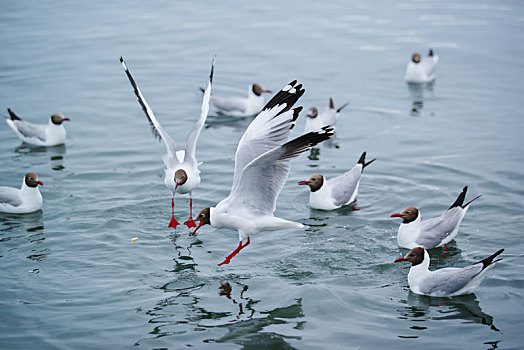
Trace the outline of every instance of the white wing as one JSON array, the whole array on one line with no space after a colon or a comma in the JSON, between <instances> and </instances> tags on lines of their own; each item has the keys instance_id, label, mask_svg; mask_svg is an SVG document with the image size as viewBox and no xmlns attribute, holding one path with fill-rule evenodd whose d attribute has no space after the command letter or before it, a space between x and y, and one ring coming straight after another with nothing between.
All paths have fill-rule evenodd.
<instances>
[{"instance_id":1,"label":"white wing","mask_svg":"<svg viewBox=\"0 0 524 350\"><path fill-rule=\"evenodd\" d=\"M243 171L247 164L266 152L280 145L287 140L289 134L294 126L302 107L296 108L290 112L291 108L303 94L305 91L300 84L296 86L296 79L285 87L270 100L256 118L252 121L239 142L235 157L235 169L232 189L231 194L235 191Z\"/></svg>"},{"instance_id":2,"label":"white wing","mask_svg":"<svg viewBox=\"0 0 524 350\"><path fill-rule=\"evenodd\" d=\"M290 161L317 144L328 139L333 135L332 128L326 128L303 135L284 144L262 154L245 166L239 178L237 187L232 192L228 198L227 204L229 209L238 208L246 209L254 213L258 213L264 215L272 215L275 209L277 198L288 176L290 168Z\"/></svg>"},{"instance_id":3,"label":"white wing","mask_svg":"<svg viewBox=\"0 0 524 350\"><path fill-rule=\"evenodd\" d=\"M8 204L16 207L21 205L22 201L19 195L20 190L10 187L5 186L1 186L0 189L0 204Z\"/></svg>"},{"instance_id":4,"label":"white wing","mask_svg":"<svg viewBox=\"0 0 524 350\"><path fill-rule=\"evenodd\" d=\"M332 198L333 196L336 205L343 205L348 204L353 194L359 183L363 168L362 169L362 164L357 164L349 171L337 177L327 180L333 187Z\"/></svg>"},{"instance_id":5,"label":"white wing","mask_svg":"<svg viewBox=\"0 0 524 350\"><path fill-rule=\"evenodd\" d=\"M28 139L35 138L43 142L46 140L46 133L47 125L42 125L30 123L23 120L16 120L6 119L7 123L13 128L13 127L24 137Z\"/></svg>"},{"instance_id":6,"label":"white wing","mask_svg":"<svg viewBox=\"0 0 524 350\"><path fill-rule=\"evenodd\" d=\"M153 133L155 137L164 141L166 148L167 154L169 158L168 160L170 164L165 164L168 165L175 166L178 161L175 154L176 153L175 144L174 142L161 125L156 118L153 112L148 104L142 94L129 71L125 62L121 56L120 61L134 90L134 92L140 104L148 119Z\"/></svg>"},{"instance_id":7,"label":"white wing","mask_svg":"<svg viewBox=\"0 0 524 350\"><path fill-rule=\"evenodd\" d=\"M421 292L425 294L442 295L449 295L459 290L465 286L478 274L482 271L482 264L477 263L463 268L445 268L435 271L425 279L420 287Z\"/></svg>"},{"instance_id":8,"label":"white wing","mask_svg":"<svg viewBox=\"0 0 524 350\"><path fill-rule=\"evenodd\" d=\"M209 104L211 92L213 75L215 62L215 58L213 58L211 70L208 83L204 92L201 110L201 114L195 125L189 134L186 140L186 147L185 152L184 161L192 164L197 165L196 154L196 144L199 136L207 118L209 110Z\"/></svg>"},{"instance_id":9,"label":"white wing","mask_svg":"<svg viewBox=\"0 0 524 350\"><path fill-rule=\"evenodd\" d=\"M223 111L228 112L239 111L245 114L246 110L246 98L234 97L212 96L211 95L211 99L210 99L214 106Z\"/></svg>"}]
</instances>

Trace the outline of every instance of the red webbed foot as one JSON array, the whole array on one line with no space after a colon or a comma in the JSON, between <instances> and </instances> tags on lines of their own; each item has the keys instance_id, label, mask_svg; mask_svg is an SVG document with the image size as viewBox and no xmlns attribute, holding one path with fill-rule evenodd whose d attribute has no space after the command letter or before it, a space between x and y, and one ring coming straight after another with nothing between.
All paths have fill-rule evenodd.
<instances>
[{"instance_id":1,"label":"red webbed foot","mask_svg":"<svg viewBox=\"0 0 524 350\"><path fill-rule=\"evenodd\" d=\"M194 220L190 217L187 221L184 222L184 226L185 224L188 228L192 228L197 226Z\"/></svg>"},{"instance_id":2,"label":"red webbed foot","mask_svg":"<svg viewBox=\"0 0 524 350\"><path fill-rule=\"evenodd\" d=\"M170 223L169 223L168 227L172 227L172 228L176 229L177 226L181 224L174 218L174 215L171 219Z\"/></svg>"},{"instance_id":3,"label":"red webbed foot","mask_svg":"<svg viewBox=\"0 0 524 350\"><path fill-rule=\"evenodd\" d=\"M238 246L231 254L226 257L224 261L218 264L218 266L220 266L224 264L229 264L232 258L236 255L244 248L248 245L250 244L250 240L249 235L246 242L243 246L242 244L242 241L240 241Z\"/></svg>"}]
</instances>

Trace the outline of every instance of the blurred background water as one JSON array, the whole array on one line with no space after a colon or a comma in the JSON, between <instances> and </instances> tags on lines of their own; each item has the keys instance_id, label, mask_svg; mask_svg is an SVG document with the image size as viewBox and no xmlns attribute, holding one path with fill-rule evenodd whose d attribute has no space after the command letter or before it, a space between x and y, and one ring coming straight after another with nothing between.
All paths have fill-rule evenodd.
<instances>
[{"instance_id":1,"label":"blurred background water","mask_svg":"<svg viewBox=\"0 0 524 350\"><path fill-rule=\"evenodd\" d=\"M183 348L395 348L414 346L443 349L519 348L523 345L523 269L523 110L524 5L519 1L378 1L286 2L179 2L75 1L3 2L0 14L0 113L5 116L7 106L30 122L44 122L57 110L69 117L67 145L49 148L25 147L6 125L0 126L0 185L19 186L26 171L36 171L43 182L44 210L29 215L0 215L0 349ZM155 114L180 147L199 114L201 99L198 87L205 84L213 54L217 53L214 92L242 95L254 81L276 91L295 78L307 88L299 105L323 109L331 96L337 105L351 102L339 118L336 140L293 162L289 179L279 198L275 215L306 224L306 229L268 232L252 237L252 243L227 266L216 266L238 244L236 232L205 227L196 238L188 237L186 228L168 229L171 196L163 183L162 144L155 141L117 58L123 55ZM468 265L506 247L502 261L495 267L475 294L445 300L412 295L407 284L408 265L391 263L407 251L396 246L398 224L388 215L415 204L426 218L440 215L454 200L464 185L469 185L468 198L482 194L468 212L445 260L438 249L432 252L432 268ZM232 182L235 146L251 119L225 118L212 111L196 152L202 164L202 185L193 193L196 211L227 197ZM363 173L357 211L346 208L326 213L309 209L307 190L295 184L317 171L331 177L350 169L363 151L378 159ZM431 47L440 57L435 87L412 92L403 80L404 69L413 51L424 53ZM177 218L187 218L188 196L177 196ZM305 118L301 115L292 137L300 135Z\"/></svg>"}]
</instances>

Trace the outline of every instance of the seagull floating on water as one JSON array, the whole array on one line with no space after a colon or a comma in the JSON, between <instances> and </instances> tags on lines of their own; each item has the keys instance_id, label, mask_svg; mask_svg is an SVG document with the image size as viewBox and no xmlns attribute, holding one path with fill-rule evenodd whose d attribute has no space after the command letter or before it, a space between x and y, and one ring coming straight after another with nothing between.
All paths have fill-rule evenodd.
<instances>
[{"instance_id":1,"label":"seagull floating on water","mask_svg":"<svg viewBox=\"0 0 524 350\"><path fill-rule=\"evenodd\" d=\"M66 139L66 131L62 123L71 120L60 113L56 113L51 116L48 124L35 124L27 122L18 116L9 108L7 108L10 118L5 120L6 122L21 140L29 144L40 146L56 146L64 143Z\"/></svg>"},{"instance_id":2,"label":"seagull floating on water","mask_svg":"<svg viewBox=\"0 0 524 350\"><path fill-rule=\"evenodd\" d=\"M429 271L430 258L428 253L423 247L415 247L404 257L398 258L394 262L408 261L412 263L408 276L408 283L411 290L417 294L439 297L445 297L461 295L473 293L478 287L485 277L487 271L502 259L493 260L505 250L501 249L492 255L472 265L461 268L444 268L433 271Z\"/></svg>"},{"instance_id":3,"label":"seagull floating on water","mask_svg":"<svg viewBox=\"0 0 524 350\"><path fill-rule=\"evenodd\" d=\"M426 57L422 58L420 54L416 53L413 54L411 60L408 64L406 68L405 78L406 82L411 83L429 83L433 82L436 78L436 65L438 61L438 56L434 54L432 49L430 49Z\"/></svg>"},{"instance_id":4,"label":"seagull floating on water","mask_svg":"<svg viewBox=\"0 0 524 350\"><path fill-rule=\"evenodd\" d=\"M480 197L480 195L463 205L468 187L469 186L465 186L453 204L439 217L421 221L421 215L419 210L414 207L409 207L398 213L393 214L389 217L399 217L403 219L398 231L397 240L400 247L408 248L421 247L427 249L431 249L445 245L456 237L458 232L459 226L471 203Z\"/></svg>"},{"instance_id":5,"label":"seagull floating on water","mask_svg":"<svg viewBox=\"0 0 524 350\"><path fill-rule=\"evenodd\" d=\"M298 185L308 185L311 189L309 200L310 206L315 209L324 210L333 210L356 201L361 176L364 168L376 160L376 158L368 162L365 162L366 152L363 152L357 164L349 171L341 175L328 180L325 176L318 174L311 175L307 180L298 182Z\"/></svg>"},{"instance_id":6,"label":"seagull floating on water","mask_svg":"<svg viewBox=\"0 0 524 350\"><path fill-rule=\"evenodd\" d=\"M30 172L25 175L22 185L20 189L4 186L0 186L0 212L23 214L32 212L42 209L43 199L38 187L38 185L44 186L43 184L39 179L37 174Z\"/></svg>"},{"instance_id":7,"label":"seagull floating on water","mask_svg":"<svg viewBox=\"0 0 524 350\"><path fill-rule=\"evenodd\" d=\"M194 220L201 221L193 233L193 236L202 225L208 224L217 228L226 228L238 231L239 241L239 246L218 265L228 264L232 258L250 243L249 235L268 230L276 230L290 228L303 228L302 224L278 218L273 216L276 206L276 200L288 176L290 168L290 161L317 144L330 138L333 134L332 129L327 127L306 134L285 143L303 107L291 109L304 92L301 84L296 85L296 80L287 85L269 101L260 114L252 121L239 142L235 158L235 167L233 183L230 195L213 207L203 208Z\"/></svg>"},{"instance_id":8,"label":"seagull floating on water","mask_svg":"<svg viewBox=\"0 0 524 350\"><path fill-rule=\"evenodd\" d=\"M248 97L228 97L213 95L211 96L210 101L222 114L233 116L251 116L259 113L264 105L264 100L263 93L272 93L272 91L266 89L257 83L251 84L248 89Z\"/></svg>"},{"instance_id":9,"label":"seagull floating on water","mask_svg":"<svg viewBox=\"0 0 524 350\"><path fill-rule=\"evenodd\" d=\"M184 223L188 228L197 226L192 217L192 191L201 183L200 172L198 168L200 164L196 158L196 146L198 138L205 123L209 109L209 102L211 91L215 59L213 59L208 83L204 93L200 116L195 125L188 135L186 141L186 146L185 150L176 151L175 144L173 140L158 121L142 94L128 69L126 64L121 56L120 61L134 90L136 97L147 117L153 133L155 137L162 140L166 147L166 153L163 158L164 163L166 166L164 183L172 192L172 199L171 203L172 211L172 216L168 227L176 228L179 224L174 215L174 197L175 193L185 194L189 192L190 198L190 218Z\"/></svg>"},{"instance_id":10,"label":"seagull floating on water","mask_svg":"<svg viewBox=\"0 0 524 350\"><path fill-rule=\"evenodd\" d=\"M337 109L335 108L334 103L331 97L329 101L329 106L319 115L316 107L311 107L308 111L306 115L307 117L304 131L305 133L317 130L325 126L329 126L335 129L337 120L340 112L350 103L345 103Z\"/></svg>"}]
</instances>

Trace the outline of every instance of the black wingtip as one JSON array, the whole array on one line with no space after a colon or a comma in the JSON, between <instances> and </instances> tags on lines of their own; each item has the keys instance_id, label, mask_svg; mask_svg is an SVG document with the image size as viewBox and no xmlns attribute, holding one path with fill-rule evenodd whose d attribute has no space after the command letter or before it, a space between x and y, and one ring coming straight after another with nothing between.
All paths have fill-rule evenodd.
<instances>
[{"instance_id":1,"label":"black wingtip","mask_svg":"<svg viewBox=\"0 0 524 350\"><path fill-rule=\"evenodd\" d=\"M211 71L210 70L209 80L211 84L213 80L214 70L216 59L216 54L215 54L212 60Z\"/></svg>"},{"instance_id":2,"label":"black wingtip","mask_svg":"<svg viewBox=\"0 0 524 350\"><path fill-rule=\"evenodd\" d=\"M338 108L336 112L339 113L341 111L351 103L348 102L344 104Z\"/></svg>"},{"instance_id":3,"label":"black wingtip","mask_svg":"<svg viewBox=\"0 0 524 350\"><path fill-rule=\"evenodd\" d=\"M483 264L483 270L492 264L502 260L502 258L495 260L494 259L504 251L504 249L500 249L495 253L488 257L478 262Z\"/></svg>"},{"instance_id":4,"label":"black wingtip","mask_svg":"<svg viewBox=\"0 0 524 350\"><path fill-rule=\"evenodd\" d=\"M21 118L16 115L10 108L7 108L8 113L9 113L11 121L12 120L21 120Z\"/></svg>"},{"instance_id":5,"label":"black wingtip","mask_svg":"<svg viewBox=\"0 0 524 350\"><path fill-rule=\"evenodd\" d=\"M458 206L463 207L463 205L468 188L468 186L465 186L462 191L459 195L455 201L448 209L448 210Z\"/></svg>"},{"instance_id":6,"label":"black wingtip","mask_svg":"<svg viewBox=\"0 0 524 350\"><path fill-rule=\"evenodd\" d=\"M428 52L428 56L432 57L434 54L432 49L430 48Z\"/></svg>"},{"instance_id":7,"label":"black wingtip","mask_svg":"<svg viewBox=\"0 0 524 350\"><path fill-rule=\"evenodd\" d=\"M279 159L281 160L293 158L298 156L302 153L309 150L316 145L331 138L333 135L333 127L326 126L321 129L316 131L313 131L298 137L286 143L282 147L286 150Z\"/></svg>"},{"instance_id":8,"label":"black wingtip","mask_svg":"<svg viewBox=\"0 0 524 350\"><path fill-rule=\"evenodd\" d=\"M462 206L462 208L465 208L474 201L482 196L483 195L478 195L478 196L474 198Z\"/></svg>"},{"instance_id":9,"label":"black wingtip","mask_svg":"<svg viewBox=\"0 0 524 350\"><path fill-rule=\"evenodd\" d=\"M199 90L202 92L200 93L205 93L205 89L201 87L199 87Z\"/></svg>"},{"instance_id":10,"label":"black wingtip","mask_svg":"<svg viewBox=\"0 0 524 350\"><path fill-rule=\"evenodd\" d=\"M123 57L121 56L120 55L120 59L119 59L122 64L124 61Z\"/></svg>"},{"instance_id":11,"label":"black wingtip","mask_svg":"<svg viewBox=\"0 0 524 350\"><path fill-rule=\"evenodd\" d=\"M298 80L294 80L283 88L264 106L263 110L267 110L279 105L286 104L286 107L278 114L275 117L291 109L293 106L304 93L306 89L303 89L302 84L296 85Z\"/></svg>"},{"instance_id":12,"label":"black wingtip","mask_svg":"<svg viewBox=\"0 0 524 350\"><path fill-rule=\"evenodd\" d=\"M376 160L376 158L372 159L373 160L367 162L365 161L366 153L365 151L364 151L358 161L357 164L362 164L362 169L366 168L369 165Z\"/></svg>"}]
</instances>

